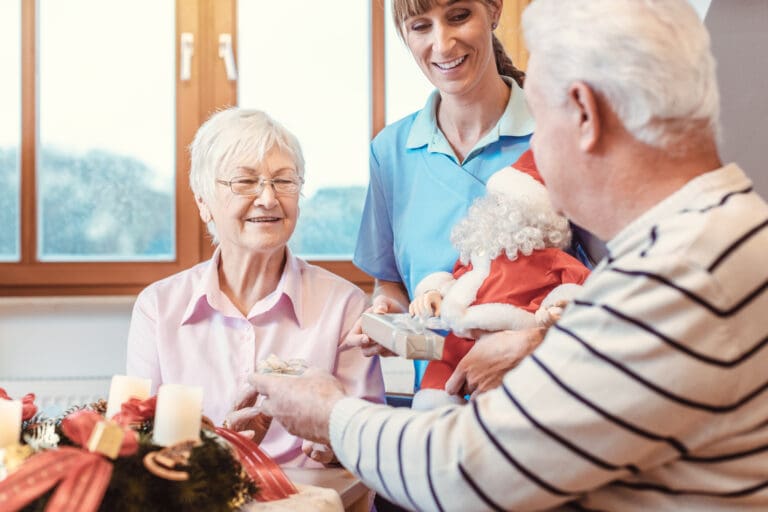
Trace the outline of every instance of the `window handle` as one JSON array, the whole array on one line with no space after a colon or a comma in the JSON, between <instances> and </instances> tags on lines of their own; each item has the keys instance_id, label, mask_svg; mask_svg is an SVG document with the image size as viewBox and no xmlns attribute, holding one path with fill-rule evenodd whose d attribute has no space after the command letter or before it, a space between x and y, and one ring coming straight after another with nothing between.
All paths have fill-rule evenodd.
<instances>
[{"instance_id":1,"label":"window handle","mask_svg":"<svg viewBox=\"0 0 768 512\"><path fill-rule=\"evenodd\" d=\"M235 62L231 35L228 33L219 34L219 43L218 56L223 59L226 73L228 81L237 81L237 72Z\"/></svg>"},{"instance_id":2,"label":"window handle","mask_svg":"<svg viewBox=\"0 0 768 512\"><path fill-rule=\"evenodd\" d=\"M189 32L183 32L180 36L180 81L189 81L191 78L191 63L194 50L194 34Z\"/></svg>"}]
</instances>

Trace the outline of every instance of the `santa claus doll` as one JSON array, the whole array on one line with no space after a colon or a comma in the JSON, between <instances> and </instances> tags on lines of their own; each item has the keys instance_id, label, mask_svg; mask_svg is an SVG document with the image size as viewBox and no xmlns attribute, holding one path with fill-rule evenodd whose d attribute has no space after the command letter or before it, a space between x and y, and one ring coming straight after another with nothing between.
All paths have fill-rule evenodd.
<instances>
[{"instance_id":1,"label":"santa claus doll","mask_svg":"<svg viewBox=\"0 0 768 512\"><path fill-rule=\"evenodd\" d=\"M440 272L428 275L417 286L409 313L422 317L439 316L450 333L445 339L443 359L429 362L421 383L421 389L414 397L413 408L424 409L465 401L463 397L449 395L444 389L457 364L472 347L478 333L485 331L516 330L549 325L555 322L564 307L576 294L590 272L583 264L562 250L570 245L571 233L567 219L555 212L534 163L532 153L528 150L516 163L497 172L488 180L486 196L476 199L465 218L454 227L450 238L460 255L452 273Z\"/></svg>"}]
</instances>

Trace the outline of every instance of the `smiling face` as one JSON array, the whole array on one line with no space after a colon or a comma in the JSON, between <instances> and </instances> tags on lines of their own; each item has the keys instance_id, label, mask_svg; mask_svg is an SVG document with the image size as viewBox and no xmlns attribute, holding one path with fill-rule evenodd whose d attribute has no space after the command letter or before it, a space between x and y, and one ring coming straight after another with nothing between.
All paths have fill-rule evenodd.
<instances>
[{"instance_id":1,"label":"smiling face","mask_svg":"<svg viewBox=\"0 0 768 512\"><path fill-rule=\"evenodd\" d=\"M501 5L495 8L480 0L437 0L430 9L420 14L406 18L403 25L403 34L410 51L424 74L441 93L458 95L472 91L485 80L494 80L497 75L492 43L492 26L498 19Z\"/></svg>"},{"instance_id":2,"label":"smiling face","mask_svg":"<svg viewBox=\"0 0 768 512\"><path fill-rule=\"evenodd\" d=\"M283 251L295 228L299 213L299 193L289 194L276 194L271 184L265 184L261 193L257 196L243 196L234 194L227 185L218 184L211 202L198 199L201 218L206 222L212 219L215 225L222 252L228 253L237 252L273 254ZM272 179L279 178L289 178L297 176L296 166L291 156L286 152L278 148L273 148L266 155L263 161L254 166L251 162L243 162L233 168L223 171L219 179L228 181L236 177L244 177Z\"/></svg>"}]
</instances>

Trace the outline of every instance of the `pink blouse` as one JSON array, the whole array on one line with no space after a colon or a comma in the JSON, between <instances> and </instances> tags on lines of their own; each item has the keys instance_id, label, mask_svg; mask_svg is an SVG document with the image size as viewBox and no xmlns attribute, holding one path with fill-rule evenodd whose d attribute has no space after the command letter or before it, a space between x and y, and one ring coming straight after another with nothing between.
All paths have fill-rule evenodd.
<instances>
[{"instance_id":1,"label":"pink blouse","mask_svg":"<svg viewBox=\"0 0 768 512\"><path fill-rule=\"evenodd\" d=\"M383 403L384 385L378 358L366 358L358 348L339 348L349 330L365 308L366 298L361 290L347 281L321 268L309 264L287 251L286 265L276 290L255 304L247 316L243 316L220 290L217 270L220 254L217 250L212 259L152 284L139 294L133 310L128 339L127 374L152 379L152 394L163 382L203 386L203 413L219 425L231 410L238 395L258 362L274 354L283 359L302 358L311 365L331 372L341 381L348 395ZM280 465L310 467L319 465L301 453L302 440L290 435L278 422L273 422L261 445Z\"/></svg>"}]
</instances>

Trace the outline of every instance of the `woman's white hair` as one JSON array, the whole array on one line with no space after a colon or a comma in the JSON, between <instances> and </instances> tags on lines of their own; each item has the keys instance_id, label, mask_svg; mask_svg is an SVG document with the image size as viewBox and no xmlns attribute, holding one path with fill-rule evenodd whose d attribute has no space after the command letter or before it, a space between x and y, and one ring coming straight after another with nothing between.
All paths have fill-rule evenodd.
<instances>
[{"instance_id":1,"label":"woman's white hair","mask_svg":"<svg viewBox=\"0 0 768 512\"><path fill-rule=\"evenodd\" d=\"M303 154L298 139L286 128L263 111L234 107L216 112L199 128L189 148L191 159L189 178L192 192L206 202L213 201L217 178L229 177L229 171L240 165L246 164L250 167L258 167L272 149L278 149L290 155L300 176L304 176L305 166ZM206 227L216 243L216 231L212 221Z\"/></svg>"},{"instance_id":2,"label":"woman's white hair","mask_svg":"<svg viewBox=\"0 0 768 512\"><path fill-rule=\"evenodd\" d=\"M672 150L702 128L707 129L715 139L719 139L719 95L715 72L715 62L710 49L710 38L694 9L687 0L535 0L523 13L523 27L526 43L531 53L535 54L544 71L541 83L552 102L565 101L568 85L581 80L607 99L628 131L638 140L656 147Z\"/></svg>"},{"instance_id":3,"label":"woman's white hair","mask_svg":"<svg viewBox=\"0 0 768 512\"><path fill-rule=\"evenodd\" d=\"M452 230L451 241L458 251L463 264L468 264L472 257L482 254L492 260L504 252L509 259L514 260L520 253L527 256L536 250L554 247L565 248L570 244L571 233L567 219L554 211L549 204L543 205L524 197L497 193L490 193L475 200L465 217Z\"/></svg>"}]
</instances>

